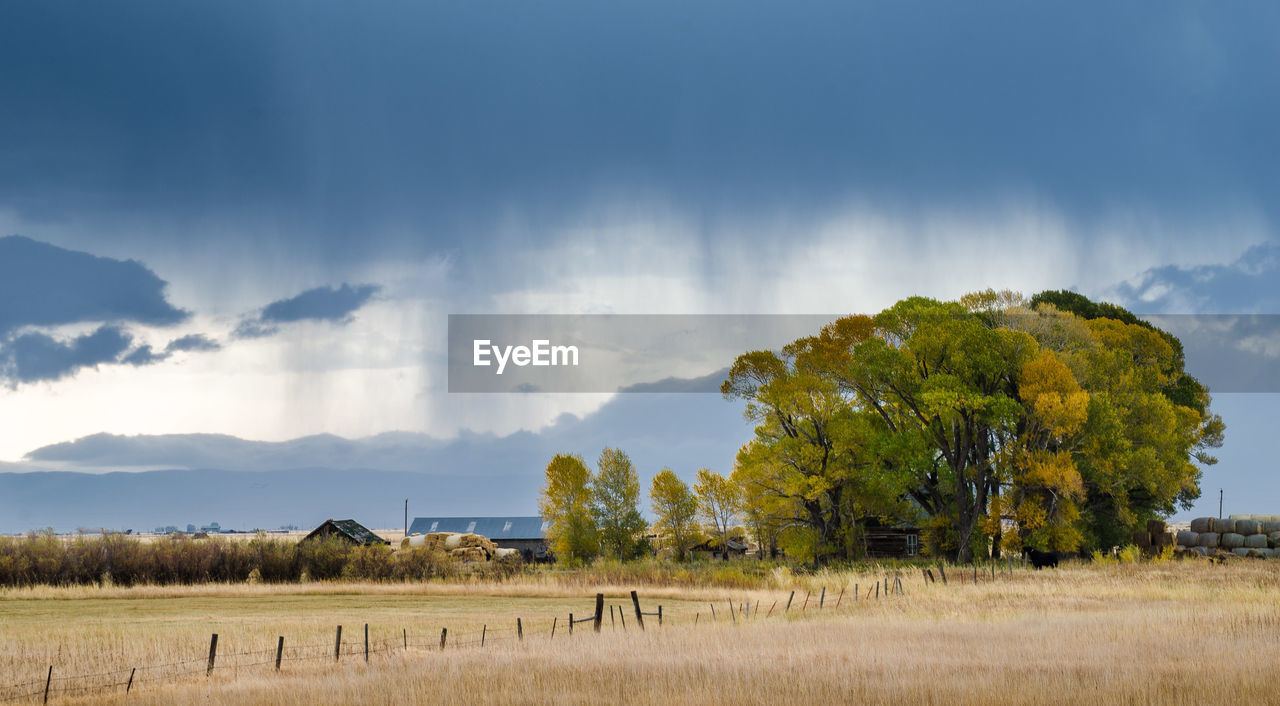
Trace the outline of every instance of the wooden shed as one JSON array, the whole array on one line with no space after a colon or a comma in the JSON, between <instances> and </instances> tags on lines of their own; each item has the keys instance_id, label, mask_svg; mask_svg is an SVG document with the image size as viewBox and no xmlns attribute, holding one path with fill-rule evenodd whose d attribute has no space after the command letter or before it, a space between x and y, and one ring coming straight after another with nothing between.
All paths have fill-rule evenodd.
<instances>
[{"instance_id":1,"label":"wooden shed","mask_svg":"<svg viewBox=\"0 0 1280 706\"><path fill-rule=\"evenodd\" d=\"M322 540L332 537L358 545L364 546L376 544L391 544L388 540L382 538L353 519L338 520L328 519L299 542L304 542L316 539Z\"/></svg>"},{"instance_id":2,"label":"wooden shed","mask_svg":"<svg viewBox=\"0 0 1280 706\"><path fill-rule=\"evenodd\" d=\"M920 548L919 543L920 532L918 528L910 527L884 527L876 526L865 528L864 535L866 558L872 559L883 558L908 558L918 556Z\"/></svg>"}]
</instances>

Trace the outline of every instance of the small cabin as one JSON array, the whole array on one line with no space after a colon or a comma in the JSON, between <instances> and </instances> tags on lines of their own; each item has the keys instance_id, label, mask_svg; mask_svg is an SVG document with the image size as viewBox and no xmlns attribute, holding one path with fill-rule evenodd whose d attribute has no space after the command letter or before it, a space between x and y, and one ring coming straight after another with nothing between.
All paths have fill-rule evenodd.
<instances>
[{"instance_id":1,"label":"small cabin","mask_svg":"<svg viewBox=\"0 0 1280 706\"><path fill-rule=\"evenodd\" d=\"M910 527L877 527L865 527L864 534L866 558L870 559L893 558L909 558L918 556L920 552L920 532L918 528Z\"/></svg>"}]
</instances>

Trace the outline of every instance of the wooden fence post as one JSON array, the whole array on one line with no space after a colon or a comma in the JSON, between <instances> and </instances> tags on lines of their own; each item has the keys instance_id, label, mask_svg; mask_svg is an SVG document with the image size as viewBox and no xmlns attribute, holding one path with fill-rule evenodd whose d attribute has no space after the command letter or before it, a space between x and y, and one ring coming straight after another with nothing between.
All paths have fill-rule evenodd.
<instances>
[{"instance_id":1,"label":"wooden fence post","mask_svg":"<svg viewBox=\"0 0 1280 706\"><path fill-rule=\"evenodd\" d=\"M819 605L819 610L823 609L825 600L825 584L821 590L820 600Z\"/></svg>"},{"instance_id":2,"label":"wooden fence post","mask_svg":"<svg viewBox=\"0 0 1280 706\"><path fill-rule=\"evenodd\" d=\"M796 591L792 590L789 597L785 608L784 613L788 612L794 598L795 592Z\"/></svg>"},{"instance_id":3,"label":"wooden fence post","mask_svg":"<svg viewBox=\"0 0 1280 706\"><path fill-rule=\"evenodd\" d=\"M337 626L335 640L334 653L335 661L340 660L340 653L341 639L342 625Z\"/></svg>"},{"instance_id":4,"label":"wooden fence post","mask_svg":"<svg viewBox=\"0 0 1280 706\"><path fill-rule=\"evenodd\" d=\"M729 601L729 605L731 613L731 617L732 621L736 624L736 615L734 611L734 606L731 599Z\"/></svg>"},{"instance_id":5,"label":"wooden fence post","mask_svg":"<svg viewBox=\"0 0 1280 706\"><path fill-rule=\"evenodd\" d=\"M402 628L403 646L407 651L407 628Z\"/></svg>"},{"instance_id":6,"label":"wooden fence post","mask_svg":"<svg viewBox=\"0 0 1280 706\"><path fill-rule=\"evenodd\" d=\"M598 633L601 631L603 616L604 597L603 593L597 593L596 598L594 622L594 631Z\"/></svg>"},{"instance_id":7,"label":"wooden fence post","mask_svg":"<svg viewBox=\"0 0 1280 706\"><path fill-rule=\"evenodd\" d=\"M644 630L644 626L643 617L638 598L637 592L632 589L631 596L635 611L637 623L642 630Z\"/></svg>"},{"instance_id":8,"label":"wooden fence post","mask_svg":"<svg viewBox=\"0 0 1280 706\"><path fill-rule=\"evenodd\" d=\"M207 676L211 675L215 665L216 653L218 639L218 635L216 633L211 635L211 640L208 658L206 677Z\"/></svg>"},{"instance_id":9,"label":"wooden fence post","mask_svg":"<svg viewBox=\"0 0 1280 706\"><path fill-rule=\"evenodd\" d=\"M939 574L945 586L948 583L945 571L945 567L942 563L939 566Z\"/></svg>"},{"instance_id":10,"label":"wooden fence post","mask_svg":"<svg viewBox=\"0 0 1280 706\"><path fill-rule=\"evenodd\" d=\"M440 640L440 649L443 651L446 647L447 629L442 627L441 635Z\"/></svg>"},{"instance_id":11,"label":"wooden fence post","mask_svg":"<svg viewBox=\"0 0 1280 706\"><path fill-rule=\"evenodd\" d=\"M838 609L842 600L843 595L847 587L848 586L843 586L837 600L835 608Z\"/></svg>"},{"instance_id":12,"label":"wooden fence post","mask_svg":"<svg viewBox=\"0 0 1280 706\"><path fill-rule=\"evenodd\" d=\"M709 603L710 608L714 623L717 620L715 611L714 606L714 604Z\"/></svg>"},{"instance_id":13,"label":"wooden fence post","mask_svg":"<svg viewBox=\"0 0 1280 706\"><path fill-rule=\"evenodd\" d=\"M130 678L129 676L128 682L126 686L126 695L130 692L136 671L136 667L131 669Z\"/></svg>"},{"instance_id":14,"label":"wooden fence post","mask_svg":"<svg viewBox=\"0 0 1280 706\"><path fill-rule=\"evenodd\" d=\"M523 639L522 623L521 618L517 617L517 631L518 638L521 642Z\"/></svg>"},{"instance_id":15,"label":"wooden fence post","mask_svg":"<svg viewBox=\"0 0 1280 706\"><path fill-rule=\"evenodd\" d=\"M618 615L623 628L625 633L626 629L625 615L621 607L622 606L618 606Z\"/></svg>"},{"instance_id":16,"label":"wooden fence post","mask_svg":"<svg viewBox=\"0 0 1280 706\"><path fill-rule=\"evenodd\" d=\"M613 604L610 604L611 628L616 629L616 621L614 613L615 613Z\"/></svg>"},{"instance_id":17,"label":"wooden fence post","mask_svg":"<svg viewBox=\"0 0 1280 706\"><path fill-rule=\"evenodd\" d=\"M856 603L859 599L859 587L858 583L855 582L855 586L854 599Z\"/></svg>"},{"instance_id":18,"label":"wooden fence post","mask_svg":"<svg viewBox=\"0 0 1280 706\"><path fill-rule=\"evenodd\" d=\"M573 613L569 613L568 628L570 636L573 634L574 624L574 620Z\"/></svg>"},{"instance_id":19,"label":"wooden fence post","mask_svg":"<svg viewBox=\"0 0 1280 706\"><path fill-rule=\"evenodd\" d=\"M482 630L481 647L484 647L486 639L487 633L487 624L482 625Z\"/></svg>"},{"instance_id":20,"label":"wooden fence post","mask_svg":"<svg viewBox=\"0 0 1280 706\"><path fill-rule=\"evenodd\" d=\"M53 667L52 664L49 668L45 687L44 692L43 701L44 705L48 703L49 692L50 690Z\"/></svg>"},{"instance_id":21,"label":"wooden fence post","mask_svg":"<svg viewBox=\"0 0 1280 706\"><path fill-rule=\"evenodd\" d=\"M366 664L369 660L369 625L366 623L364 626L364 657Z\"/></svg>"},{"instance_id":22,"label":"wooden fence post","mask_svg":"<svg viewBox=\"0 0 1280 706\"><path fill-rule=\"evenodd\" d=\"M558 616L554 616L556 617L553 617L553 624L550 636L550 638L554 638L554 634L556 629L556 624L558 620Z\"/></svg>"},{"instance_id":23,"label":"wooden fence post","mask_svg":"<svg viewBox=\"0 0 1280 706\"><path fill-rule=\"evenodd\" d=\"M661 627L663 623L663 610L662 605L659 604L657 614L659 626Z\"/></svg>"},{"instance_id":24,"label":"wooden fence post","mask_svg":"<svg viewBox=\"0 0 1280 706\"><path fill-rule=\"evenodd\" d=\"M776 605L777 601L775 600L772 604L770 609L766 617L770 617L773 611L776 607Z\"/></svg>"},{"instance_id":25,"label":"wooden fence post","mask_svg":"<svg viewBox=\"0 0 1280 706\"><path fill-rule=\"evenodd\" d=\"M279 671L281 667L284 640L284 636L279 636L276 653L275 666L275 670Z\"/></svg>"},{"instance_id":26,"label":"wooden fence post","mask_svg":"<svg viewBox=\"0 0 1280 706\"><path fill-rule=\"evenodd\" d=\"M802 605L802 613L807 609L807 603L810 597L811 593L810 591L806 591L805 599Z\"/></svg>"},{"instance_id":27,"label":"wooden fence post","mask_svg":"<svg viewBox=\"0 0 1280 706\"><path fill-rule=\"evenodd\" d=\"M877 580L875 584L875 596L878 600L880 596L880 582Z\"/></svg>"}]
</instances>

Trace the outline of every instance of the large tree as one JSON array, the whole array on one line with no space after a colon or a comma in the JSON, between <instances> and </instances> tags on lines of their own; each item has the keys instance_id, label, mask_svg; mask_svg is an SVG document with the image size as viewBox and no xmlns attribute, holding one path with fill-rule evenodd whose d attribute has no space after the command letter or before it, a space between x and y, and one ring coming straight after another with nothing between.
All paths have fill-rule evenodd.
<instances>
[{"instance_id":1,"label":"large tree","mask_svg":"<svg viewBox=\"0 0 1280 706\"><path fill-rule=\"evenodd\" d=\"M686 482L682 481L670 468L665 468L653 477L650 491L651 507L656 517L655 528L662 537L663 543L670 549L677 560L684 560L690 549L697 542L699 533L697 523L699 506L697 499Z\"/></svg>"},{"instance_id":2,"label":"large tree","mask_svg":"<svg viewBox=\"0 0 1280 706\"><path fill-rule=\"evenodd\" d=\"M847 316L775 353L757 350L738 357L721 391L747 401L746 415L757 422L755 437L738 455L745 481L754 485L761 506L784 519L782 533L807 535L816 556L847 555L861 522L870 516L901 522L924 516L931 548L965 560L993 545L1070 549L1104 544L1151 517L1165 515L1196 497L1199 471L1194 462L1213 463L1206 450L1221 443L1222 421L1208 412L1208 391L1182 370L1181 349L1174 338L1113 305L1087 305L1076 297L1056 297L1093 316L1086 318L1043 301L1031 307L1016 293L987 291L951 303L911 297L872 317Z\"/></svg>"},{"instance_id":3,"label":"large tree","mask_svg":"<svg viewBox=\"0 0 1280 706\"><path fill-rule=\"evenodd\" d=\"M548 522L547 537L549 545L562 561L577 563L595 556L598 551L598 533L592 509L592 474L580 455L557 454L546 467L546 482L539 501L539 508L544 521Z\"/></svg>"},{"instance_id":4,"label":"large tree","mask_svg":"<svg viewBox=\"0 0 1280 706\"><path fill-rule=\"evenodd\" d=\"M638 475L629 457L618 448L605 448L600 456L594 487L594 512L599 530L600 541L604 551L620 560L633 558L647 525L639 508L640 494Z\"/></svg>"}]
</instances>

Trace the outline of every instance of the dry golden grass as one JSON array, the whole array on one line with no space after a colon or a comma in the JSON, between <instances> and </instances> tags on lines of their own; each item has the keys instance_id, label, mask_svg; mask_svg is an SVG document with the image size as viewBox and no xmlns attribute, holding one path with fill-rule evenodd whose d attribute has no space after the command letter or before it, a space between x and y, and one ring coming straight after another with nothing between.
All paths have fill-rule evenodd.
<instances>
[{"instance_id":1,"label":"dry golden grass","mask_svg":"<svg viewBox=\"0 0 1280 706\"><path fill-rule=\"evenodd\" d=\"M951 585L924 584L918 572L903 573L907 596L853 601L852 583L865 590L872 575L831 573L805 578L790 613L781 613L789 588L775 585L752 591L637 587L648 609L664 604L665 626L641 632L607 626L600 636L581 625L570 639L562 622L568 611L589 613L593 594L564 574L501 583L396 585L215 586L180 588L10 590L0 595L0 685L34 681L38 691L50 662L59 674L125 669L100 681L127 678L129 665L192 659L191 665L147 672L164 680L140 683L126 699L131 703L579 703L779 703L1209 703L1225 698L1244 703L1277 703L1270 667L1280 655L1280 562L1242 561L1223 565L1175 562L1112 566L1068 565L1055 571L1020 570L975 584L950 572ZM61 703L126 703L122 686L112 691L55 694ZM286 635L286 647L313 645L292 661L277 675L270 663L276 635ZM728 600L759 600L763 608L749 620L728 621ZM202 676L210 632L220 633L218 666L212 678ZM333 628L341 622L348 652L336 666L332 660ZM818 611L816 590L805 612L799 610L804 590L828 586L827 607ZM370 622L375 653L367 666L362 659L363 623ZM473 644L439 651L439 626L448 625L451 643ZM510 639L515 616L527 618L525 641ZM562 615L554 642L545 633L552 615ZM627 587L601 587L620 605ZM475 645L482 624L491 626L484 649ZM717 600L718 622L710 623L706 600ZM835 609L835 597L847 580L851 588ZM417 646L403 649L402 627ZM778 600L772 618L762 615Z\"/></svg>"}]
</instances>

